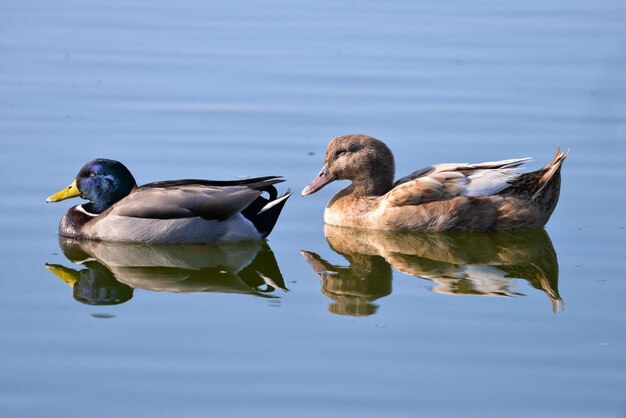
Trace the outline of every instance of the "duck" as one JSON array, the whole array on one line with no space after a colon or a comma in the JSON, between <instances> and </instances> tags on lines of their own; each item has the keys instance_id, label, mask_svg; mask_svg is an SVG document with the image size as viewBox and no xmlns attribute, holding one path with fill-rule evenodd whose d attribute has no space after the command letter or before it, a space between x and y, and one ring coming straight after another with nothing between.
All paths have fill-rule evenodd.
<instances>
[{"instance_id":1,"label":"duck","mask_svg":"<svg viewBox=\"0 0 626 418\"><path fill-rule=\"evenodd\" d=\"M285 181L279 176L268 176L237 180L222 181L198 179L186 179L159 181L138 186L136 180L127 167L118 161L102 158L98 158L85 164L70 185L47 198L47 202L57 202L79 196L89 202L71 207L61 219L58 231L60 236L78 239L151 243L193 243L238 242L263 240L271 233L291 191L279 196L274 185Z\"/></svg>"},{"instance_id":2,"label":"duck","mask_svg":"<svg viewBox=\"0 0 626 418\"><path fill-rule=\"evenodd\" d=\"M552 160L542 168L535 171L521 173L515 170L531 158L518 158L473 164L463 163L451 163L435 164L421 169L394 181L395 171L394 157L389 147L382 141L368 135L352 134L337 137L331 140L327 147L323 166L319 173L300 193L304 196L311 195L335 180L350 180L351 184L338 192L330 199L324 211L324 223L331 225L356 228L399 231L473 231L492 232L536 229L544 227L554 210L559 198L561 178L561 167L569 152L561 152L560 147Z\"/></svg>"}]
</instances>

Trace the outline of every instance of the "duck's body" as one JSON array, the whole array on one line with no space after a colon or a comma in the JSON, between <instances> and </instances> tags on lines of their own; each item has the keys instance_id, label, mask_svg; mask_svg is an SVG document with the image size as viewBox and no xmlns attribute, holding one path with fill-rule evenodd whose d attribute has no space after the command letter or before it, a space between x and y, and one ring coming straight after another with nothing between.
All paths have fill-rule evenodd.
<instances>
[{"instance_id":1,"label":"duck's body","mask_svg":"<svg viewBox=\"0 0 626 418\"><path fill-rule=\"evenodd\" d=\"M67 237L98 240L155 243L190 243L255 241L268 237L290 192L278 198L274 184L284 181L273 176L234 181L185 180L164 181L137 186L131 174L121 163L112 160L98 159L87 164L83 167L72 185L48 198L49 203L80 195L91 203L71 207L63 217L59 226L59 235ZM269 198L262 197L262 192L268 192Z\"/></svg>"},{"instance_id":2,"label":"duck's body","mask_svg":"<svg viewBox=\"0 0 626 418\"><path fill-rule=\"evenodd\" d=\"M543 168L533 172L521 174L513 170L530 159L523 158L476 164L437 164L417 171L394 182L394 162L392 153L386 145L377 139L363 135L349 135L333 139L327 148L324 166L319 175L301 193L307 195L315 192L334 180L341 179L353 180L351 185L335 194L326 207L323 217L326 223L332 225L382 230L487 231L506 231L541 228L546 224L558 201L560 186L560 167L567 154L559 151L551 162Z\"/></svg>"}]
</instances>

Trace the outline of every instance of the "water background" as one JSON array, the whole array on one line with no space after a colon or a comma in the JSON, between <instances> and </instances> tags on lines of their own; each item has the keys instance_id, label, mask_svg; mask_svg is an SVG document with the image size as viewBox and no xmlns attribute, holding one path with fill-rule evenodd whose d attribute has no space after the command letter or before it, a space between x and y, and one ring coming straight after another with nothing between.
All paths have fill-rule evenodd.
<instances>
[{"instance_id":1,"label":"water background","mask_svg":"<svg viewBox=\"0 0 626 418\"><path fill-rule=\"evenodd\" d=\"M330 1L103 1L3 1L0 10L0 255L3 270L0 281L0 415L9 417L330 416L624 416L626 412L626 223L624 219L626 166L626 3L617 0L496 2ZM535 169L551 159L558 145L572 150L564 166L561 200L546 230L558 259L558 290L564 305L554 314L548 295L521 279L509 280L518 296L441 295L432 282L393 268L390 291L374 297L375 312L365 316L340 315L328 307L334 302L300 250L311 251L333 264L347 266L349 262L329 246L323 231L322 214L325 203L341 185L332 185L311 197L292 196L268 242L289 292L276 291L277 298L217 292L180 293L136 288L130 301L113 306L91 306L74 300L71 288L44 267L47 262L81 270L62 254L55 231L69 202L46 206L44 198L70 183L83 163L97 157L117 158L131 169L139 183L178 178L226 179L262 175L283 175L296 193L319 171L327 142L337 134L367 133L385 141L395 153L398 176L436 162L476 162L532 155Z\"/></svg>"}]
</instances>

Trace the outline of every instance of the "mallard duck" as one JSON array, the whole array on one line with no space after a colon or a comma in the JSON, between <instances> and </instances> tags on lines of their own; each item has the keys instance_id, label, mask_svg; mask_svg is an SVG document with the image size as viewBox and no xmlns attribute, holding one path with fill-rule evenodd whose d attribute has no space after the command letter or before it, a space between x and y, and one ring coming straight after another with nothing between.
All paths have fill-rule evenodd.
<instances>
[{"instance_id":1,"label":"mallard duck","mask_svg":"<svg viewBox=\"0 0 626 418\"><path fill-rule=\"evenodd\" d=\"M530 159L520 158L474 164L451 163L431 165L394 181L394 158L392 152L382 141L366 135L348 135L335 138L329 144L326 151L324 165L315 179L303 189L302 195L310 195L335 180L351 180L352 184L335 194L327 205L324 214L324 221L331 225L383 230L486 231L506 231L541 228L546 224L558 201L560 186L560 168L568 153L558 150L553 160L543 168L536 171L521 174L514 170Z\"/></svg>"},{"instance_id":2,"label":"mallard duck","mask_svg":"<svg viewBox=\"0 0 626 418\"><path fill-rule=\"evenodd\" d=\"M78 196L91 202L70 208L63 217L59 226L59 235L67 237L100 240L158 243L240 242L264 239L270 234L287 199L292 194L288 191L279 198L274 184L282 182L281 178L272 176L230 181L220 181L189 179L156 182L138 186L132 174L121 162L107 159L96 159L84 165L72 183L66 188L48 197L46 202L56 202ZM262 196L263 192L269 194L268 199Z\"/></svg>"}]
</instances>

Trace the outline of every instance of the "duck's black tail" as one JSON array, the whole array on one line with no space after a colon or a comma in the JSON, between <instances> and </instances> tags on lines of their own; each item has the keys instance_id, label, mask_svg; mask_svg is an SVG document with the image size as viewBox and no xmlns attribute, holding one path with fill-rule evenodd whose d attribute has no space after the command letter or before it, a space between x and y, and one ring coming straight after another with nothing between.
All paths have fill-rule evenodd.
<instances>
[{"instance_id":1,"label":"duck's black tail","mask_svg":"<svg viewBox=\"0 0 626 418\"><path fill-rule=\"evenodd\" d=\"M286 193L279 197L276 188L272 185L259 189L269 193L269 198L260 196L245 209L241 213L254 224L257 230L266 238L271 232L274 227L287 199L291 196L292 192L288 189Z\"/></svg>"}]
</instances>

